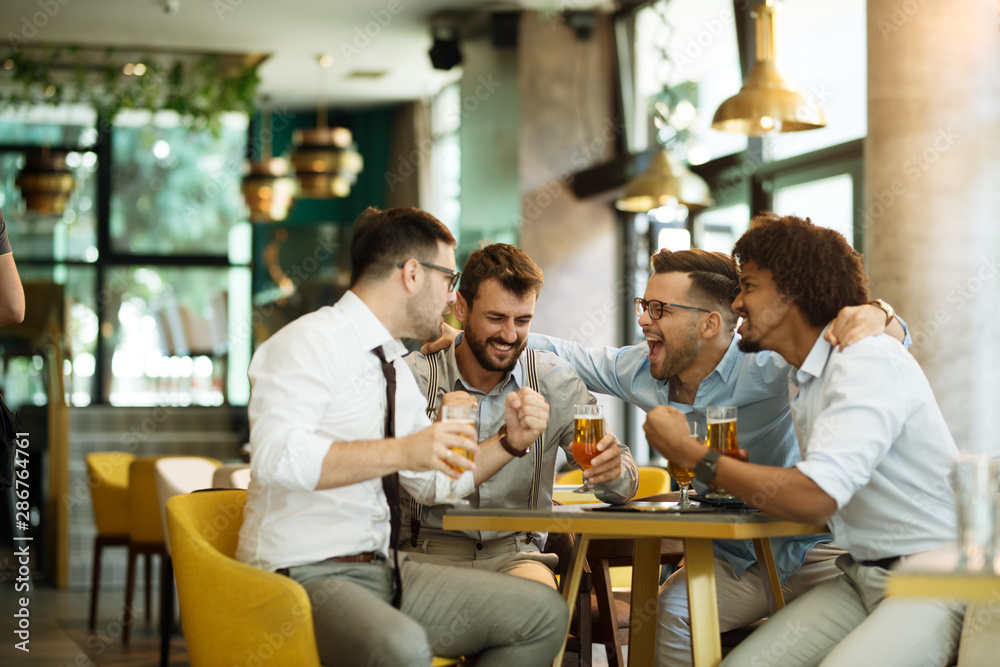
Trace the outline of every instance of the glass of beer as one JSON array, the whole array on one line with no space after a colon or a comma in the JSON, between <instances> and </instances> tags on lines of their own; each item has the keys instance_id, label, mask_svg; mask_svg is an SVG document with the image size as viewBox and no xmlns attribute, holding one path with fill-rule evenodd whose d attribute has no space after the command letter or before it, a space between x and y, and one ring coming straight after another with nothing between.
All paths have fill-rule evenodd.
<instances>
[{"instance_id":1,"label":"glass of beer","mask_svg":"<svg viewBox=\"0 0 1000 667\"><path fill-rule=\"evenodd\" d=\"M475 423L473 409L469 404L459 404L445 405L441 407L441 421L464 423L474 427ZM455 506L468 506L469 502L456 495L457 479L451 485L450 494L443 500ZM470 450L454 447L449 450L471 461L473 460L473 454ZM457 472L464 472L467 468L446 461L447 465Z\"/></svg>"},{"instance_id":2,"label":"glass of beer","mask_svg":"<svg viewBox=\"0 0 1000 667\"><path fill-rule=\"evenodd\" d=\"M680 495L677 509L682 510L693 509L699 505L690 502L688 493L691 483L694 480L695 474L693 470L679 466L668 460L667 470L669 474L679 486L680 490ZM698 431L698 422L690 420L688 423L690 428L692 437L699 442Z\"/></svg>"},{"instance_id":3,"label":"glass of beer","mask_svg":"<svg viewBox=\"0 0 1000 667\"><path fill-rule=\"evenodd\" d=\"M572 453L574 459L584 471L593 467L592 460L600 453L597 448L598 442L604 437L605 431L602 406L595 404L575 404L574 409L574 440L572 446ZM595 490L585 478L582 485L573 491L577 493L591 493Z\"/></svg>"},{"instance_id":4,"label":"glass of beer","mask_svg":"<svg viewBox=\"0 0 1000 667\"><path fill-rule=\"evenodd\" d=\"M706 415L708 439L708 446L719 451L724 455L734 457L738 456L737 416L737 408L733 406L707 406ZM737 498L720 487L716 487L715 491L706 494L705 498L730 500Z\"/></svg>"}]
</instances>

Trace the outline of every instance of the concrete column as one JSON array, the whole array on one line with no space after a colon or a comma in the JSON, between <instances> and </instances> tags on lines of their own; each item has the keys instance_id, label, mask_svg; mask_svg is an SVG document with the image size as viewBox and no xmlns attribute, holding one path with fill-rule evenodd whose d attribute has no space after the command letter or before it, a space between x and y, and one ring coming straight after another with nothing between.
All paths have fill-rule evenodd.
<instances>
[{"instance_id":1,"label":"concrete column","mask_svg":"<svg viewBox=\"0 0 1000 667\"><path fill-rule=\"evenodd\" d=\"M577 341L595 347L618 345L620 310L633 293L619 280L619 232L614 211L609 201L577 200L568 187L569 175L612 158L620 128L613 116L613 51L610 18L600 14L592 35L581 40L559 15L550 17L536 12L523 12L520 29L520 185L522 197L521 246L544 270L546 281L536 308L531 330ZM600 399L612 429L620 434L620 401Z\"/></svg>"},{"instance_id":2,"label":"concrete column","mask_svg":"<svg viewBox=\"0 0 1000 667\"><path fill-rule=\"evenodd\" d=\"M1000 5L994 0L868 0L868 132L865 148L865 246L874 295L890 301L909 323L914 340L914 352L930 381L958 447L1000 452L1000 434L986 425L1000 407L1000 173Z\"/></svg>"}]
</instances>

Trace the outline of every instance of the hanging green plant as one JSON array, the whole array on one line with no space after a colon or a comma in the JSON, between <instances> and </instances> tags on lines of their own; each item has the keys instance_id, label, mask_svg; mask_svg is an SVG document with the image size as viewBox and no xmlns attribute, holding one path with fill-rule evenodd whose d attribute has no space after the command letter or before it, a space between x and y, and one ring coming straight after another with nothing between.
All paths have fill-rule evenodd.
<instances>
[{"instance_id":1,"label":"hanging green plant","mask_svg":"<svg viewBox=\"0 0 1000 667\"><path fill-rule=\"evenodd\" d=\"M100 117L112 119L123 109L175 111L194 126L216 128L224 112L252 113L259 79L258 68L266 57L259 55L144 51L77 46L35 45L12 50L0 60L0 106L19 106L83 104L93 107Z\"/></svg>"}]
</instances>

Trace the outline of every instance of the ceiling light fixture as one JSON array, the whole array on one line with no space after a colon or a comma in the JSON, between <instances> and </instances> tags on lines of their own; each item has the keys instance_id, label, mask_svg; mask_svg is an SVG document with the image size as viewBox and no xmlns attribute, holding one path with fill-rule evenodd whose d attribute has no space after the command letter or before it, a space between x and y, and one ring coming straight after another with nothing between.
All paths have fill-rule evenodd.
<instances>
[{"instance_id":1,"label":"ceiling light fixture","mask_svg":"<svg viewBox=\"0 0 1000 667\"><path fill-rule=\"evenodd\" d=\"M59 151L50 151L46 145L39 150L27 152L25 166L19 173L15 180L15 184L19 188L27 210L42 215L62 215L75 185L75 180L70 170L66 168L66 153Z\"/></svg>"},{"instance_id":2,"label":"ceiling light fixture","mask_svg":"<svg viewBox=\"0 0 1000 667\"><path fill-rule=\"evenodd\" d=\"M630 212L647 212L655 208L666 206L683 206L692 211L700 211L713 205L709 187L703 179L692 172L672 153L663 148L655 154L649 166L643 173L632 179L627 183L622 195L615 204L619 210Z\"/></svg>"},{"instance_id":3,"label":"ceiling light fixture","mask_svg":"<svg viewBox=\"0 0 1000 667\"><path fill-rule=\"evenodd\" d=\"M332 63L332 58L327 53L318 57L320 68L319 95L317 118L317 127L313 129L296 130L293 136L294 149L291 156L291 161L299 186L299 197L324 199L347 197L363 167L363 160L354 143L352 133L346 127L327 127L327 105L325 95L325 71Z\"/></svg>"},{"instance_id":4,"label":"ceiling light fixture","mask_svg":"<svg viewBox=\"0 0 1000 667\"><path fill-rule=\"evenodd\" d=\"M717 130L759 136L777 132L792 132L819 129L826 126L825 114L813 97L801 91L783 77L777 64L776 39L776 22L777 8L772 0L766 1L755 7L751 15L755 18L756 60L741 90L720 105L713 118L712 127Z\"/></svg>"},{"instance_id":5,"label":"ceiling light fixture","mask_svg":"<svg viewBox=\"0 0 1000 667\"><path fill-rule=\"evenodd\" d=\"M271 108L269 98L265 95L262 100L260 133L261 141L261 156L259 161L249 161L248 172L244 177L241 184L241 191L249 210L249 220L253 223L264 223L284 220L288 215L296 189L296 182L287 176L288 166L284 159L273 157L272 146L273 137Z\"/></svg>"}]
</instances>

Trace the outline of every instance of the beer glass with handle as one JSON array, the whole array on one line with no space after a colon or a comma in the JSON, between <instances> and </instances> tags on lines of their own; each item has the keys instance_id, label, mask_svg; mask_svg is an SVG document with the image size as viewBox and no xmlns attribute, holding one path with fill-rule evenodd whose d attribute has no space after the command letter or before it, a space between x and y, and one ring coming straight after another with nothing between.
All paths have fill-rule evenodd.
<instances>
[{"instance_id":1,"label":"beer glass with handle","mask_svg":"<svg viewBox=\"0 0 1000 667\"><path fill-rule=\"evenodd\" d=\"M474 420L473 409L469 404L457 404L445 405L441 407L441 422L455 422L468 424L474 426ZM456 491L458 480L453 480L449 494L443 501L458 507L467 507L471 503L457 496ZM458 454L472 461L473 457L472 451L454 446L450 451ZM466 469L448 462L447 465L457 472L462 472Z\"/></svg>"},{"instance_id":2,"label":"beer glass with handle","mask_svg":"<svg viewBox=\"0 0 1000 667\"><path fill-rule=\"evenodd\" d=\"M698 504L692 504L688 496L688 491L695 476L694 470L679 466L668 460L667 470L669 474L679 486L680 490L679 502L677 508L680 510L687 510L697 508ZM698 442L698 423L690 419L688 422L692 437Z\"/></svg>"},{"instance_id":3,"label":"beer glass with handle","mask_svg":"<svg viewBox=\"0 0 1000 667\"><path fill-rule=\"evenodd\" d=\"M575 404L574 409L574 440L572 446L573 459L585 470L593 468L592 459L600 453L597 448L597 444L604 436L605 431L602 406L594 404ZM591 493L596 491L585 477L582 486L573 491L577 493Z\"/></svg>"},{"instance_id":4,"label":"beer glass with handle","mask_svg":"<svg viewBox=\"0 0 1000 667\"><path fill-rule=\"evenodd\" d=\"M707 406L706 415L708 439L708 446L719 451L725 456L738 457L737 414L737 408L733 406ZM737 498L720 487L716 487L715 491L708 493L705 497L710 499L733 500Z\"/></svg>"}]
</instances>

